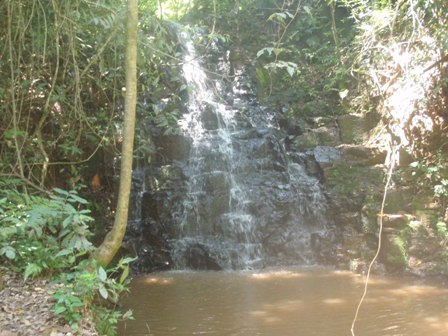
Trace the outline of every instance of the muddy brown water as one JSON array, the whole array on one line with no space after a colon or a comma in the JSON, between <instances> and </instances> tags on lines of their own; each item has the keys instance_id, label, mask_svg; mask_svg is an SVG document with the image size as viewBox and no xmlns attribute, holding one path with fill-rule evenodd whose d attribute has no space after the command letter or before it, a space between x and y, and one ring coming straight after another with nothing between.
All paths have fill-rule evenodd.
<instances>
[{"instance_id":1,"label":"muddy brown water","mask_svg":"<svg viewBox=\"0 0 448 336\"><path fill-rule=\"evenodd\" d=\"M287 268L258 271L224 272L166 272L137 278L133 281L130 294L124 301L125 308L133 308L135 320L119 325L119 336L209 335L228 336L246 335L287 336L340 336L351 335L350 329L357 305L363 291L364 277L352 273L322 268ZM354 330L357 336L402 336L448 335L448 287L442 282L399 277L381 277L373 276L370 281L369 289Z\"/></svg>"}]
</instances>

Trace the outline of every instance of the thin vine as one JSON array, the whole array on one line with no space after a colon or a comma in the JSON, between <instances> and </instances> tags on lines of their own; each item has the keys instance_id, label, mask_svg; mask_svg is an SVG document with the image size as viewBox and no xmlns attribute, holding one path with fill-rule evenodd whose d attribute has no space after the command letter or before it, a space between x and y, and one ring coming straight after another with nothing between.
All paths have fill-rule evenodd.
<instances>
[{"instance_id":1,"label":"thin vine","mask_svg":"<svg viewBox=\"0 0 448 336\"><path fill-rule=\"evenodd\" d=\"M378 246L375 254L371 261L370 261L365 280L363 293L361 298L356 309L354 317L351 326L351 332L352 336L356 336L355 333L355 325L362 305L367 295L370 277L373 266L379 256L381 250L382 244L383 221L384 213L384 209L387 196L387 192L389 188L392 177L393 172L398 158L399 146L391 148L390 157L390 166L388 171L386 183L384 188L382 201L379 216Z\"/></svg>"}]
</instances>

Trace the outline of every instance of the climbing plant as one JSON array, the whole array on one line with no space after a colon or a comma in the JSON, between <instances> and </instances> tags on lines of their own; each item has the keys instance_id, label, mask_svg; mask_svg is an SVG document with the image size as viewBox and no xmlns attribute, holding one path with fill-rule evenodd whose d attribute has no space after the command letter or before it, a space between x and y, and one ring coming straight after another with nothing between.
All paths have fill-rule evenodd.
<instances>
[{"instance_id":1,"label":"climbing plant","mask_svg":"<svg viewBox=\"0 0 448 336\"><path fill-rule=\"evenodd\" d=\"M123 50L122 34L123 28L123 17L120 2L110 1L98 1L95 6L83 1L13 1L7 0L0 5L0 44L2 48L0 55L0 68L4 76L0 79L1 125L0 150L2 154L0 173L4 176L15 176L20 178L26 187L41 189L65 179L70 187L79 186L81 164L86 162L105 144L114 144L113 132L120 118L121 87Z\"/></svg>"}]
</instances>

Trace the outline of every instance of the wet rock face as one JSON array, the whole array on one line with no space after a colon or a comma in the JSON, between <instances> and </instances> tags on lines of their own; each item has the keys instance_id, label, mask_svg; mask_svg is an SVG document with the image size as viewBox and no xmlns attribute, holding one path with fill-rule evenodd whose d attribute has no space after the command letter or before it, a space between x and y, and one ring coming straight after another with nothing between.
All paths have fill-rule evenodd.
<instances>
[{"instance_id":1,"label":"wet rock face","mask_svg":"<svg viewBox=\"0 0 448 336\"><path fill-rule=\"evenodd\" d=\"M155 137L155 144L159 149L159 153L161 152L164 154L163 157L159 156L155 157L163 164L169 162L177 161L181 161L187 158L190 150L191 144L190 140L186 137L178 135L164 135Z\"/></svg>"},{"instance_id":2,"label":"wet rock face","mask_svg":"<svg viewBox=\"0 0 448 336\"><path fill-rule=\"evenodd\" d=\"M212 151L195 158L186 160L173 166L164 165L145 174L146 186L152 188L141 193L141 234L137 249L140 256L139 268L149 271L176 267L200 270L216 270L229 268L262 267L272 265L305 264L315 262L329 263L333 261L334 250L327 235L326 198L321 189L323 173L313 154L288 152L282 144L285 134L274 128L258 127L243 128L231 132L232 149L235 160L231 165ZM191 169L191 164L204 164L199 174ZM253 256L248 267L243 257L244 253ZM196 229L201 231L201 237L194 237ZM183 227L191 228L186 234ZM185 234L188 240L182 242ZM191 191L191 184L196 187Z\"/></svg>"},{"instance_id":3,"label":"wet rock face","mask_svg":"<svg viewBox=\"0 0 448 336\"><path fill-rule=\"evenodd\" d=\"M141 266L149 271L168 267L206 270L258 268L267 266L334 262L337 235L332 233L335 227L328 213L331 208L323 185L325 174L316 154L307 146L297 145L298 139L308 133L315 133L318 140L326 139L328 145L339 142L334 120L323 118L289 125L281 111L274 111L258 105L249 78L237 70L233 82L210 86L205 82L197 82L205 77L197 63L193 77L191 69L183 68L187 84L191 88L180 124L184 133L182 136L154 136L154 142L159 150L151 166L143 167L140 191L136 185L134 200L139 201L133 219L141 228L134 233L132 247L141 257ZM184 49L190 53L187 65L196 62L192 45L188 44ZM307 129L311 124L320 129L316 133ZM220 86L219 98L213 93Z\"/></svg>"},{"instance_id":4,"label":"wet rock face","mask_svg":"<svg viewBox=\"0 0 448 336\"><path fill-rule=\"evenodd\" d=\"M369 210L370 195L377 193L383 177L382 169L374 166L384 160L384 154L374 149L351 144L342 144L336 120L331 118L316 118L289 126L281 113L258 106L253 95L242 89L244 84L232 88L240 93L226 93L230 105L225 105L225 111L237 110L232 121L227 120L220 109L211 103L203 104L195 124L201 124L202 128L193 135L155 137L154 141L158 147L157 157L162 158L143 168L140 190L135 182L134 199L139 202L134 220L138 229L133 231L132 250L139 255L138 268L144 272L171 268L207 270L258 268L269 266L317 263L336 264L349 257L340 257L336 251L350 249L343 245L344 235L340 232L362 232L367 212L375 213L375 207Z\"/></svg>"},{"instance_id":5,"label":"wet rock face","mask_svg":"<svg viewBox=\"0 0 448 336\"><path fill-rule=\"evenodd\" d=\"M284 145L285 133L274 127L252 127L247 112L230 135L229 145L232 152L232 162L226 161L221 153L207 148L219 148L220 141L217 130L208 130L208 143L202 144L196 151L206 149L203 153L192 158L190 149L189 155L172 155L172 145L162 147L159 156L178 159L146 167L135 177L134 198L139 204L135 209L134 221L130 221L126 249L141 256L135 266L141 271L154 271L172 268L187 268L201 270L237 269L250 267L257 268L273 265L304 264L317 262L326 263L333 262L334 246L330 244L327 232L329 225L326 216L328 209L326 197L322 191L323 171L312 153L287 151ZM196 231L200 231L200 237L195 237ZM166 140L164 136L158 142Z\"/></svg>"},{"instance_id":6,"label":"wet rock face","mask_svg":"<svg viewBox=\"0 0 448 336\"><path fill-rule=\"evenodd\" d=\"M195 270L213 270L218 271L223 269L218 263L216 259L212 256L205 246L197 243L190 246L187 249L184 256L186 265L189 268Z\"/></svg>"}]
</instances>

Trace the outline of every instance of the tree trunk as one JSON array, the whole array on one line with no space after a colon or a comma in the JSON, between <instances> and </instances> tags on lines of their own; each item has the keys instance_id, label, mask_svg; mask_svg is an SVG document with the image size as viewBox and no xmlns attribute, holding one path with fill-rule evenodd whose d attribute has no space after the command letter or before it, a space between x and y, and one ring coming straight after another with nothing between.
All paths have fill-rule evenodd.
<instances>
[{"instance_id":1,"label":"tree trunk","mask_svg":"<svg viewBox=\"0 0 448 336\"><path fill-rule=\"evenodd\" d=\"M137 91L137 43L138 17L137 0L128 0L127 42L126 75L126 89L123 136L119 190L116 213L113 228L106 236L102 243L93 254L94 259L104 266L110 263L120 247L126 230L128 215L129 200L130 196L132 172L133 147L135 128L135 122Z\"/></svg>"}]
</instances>

